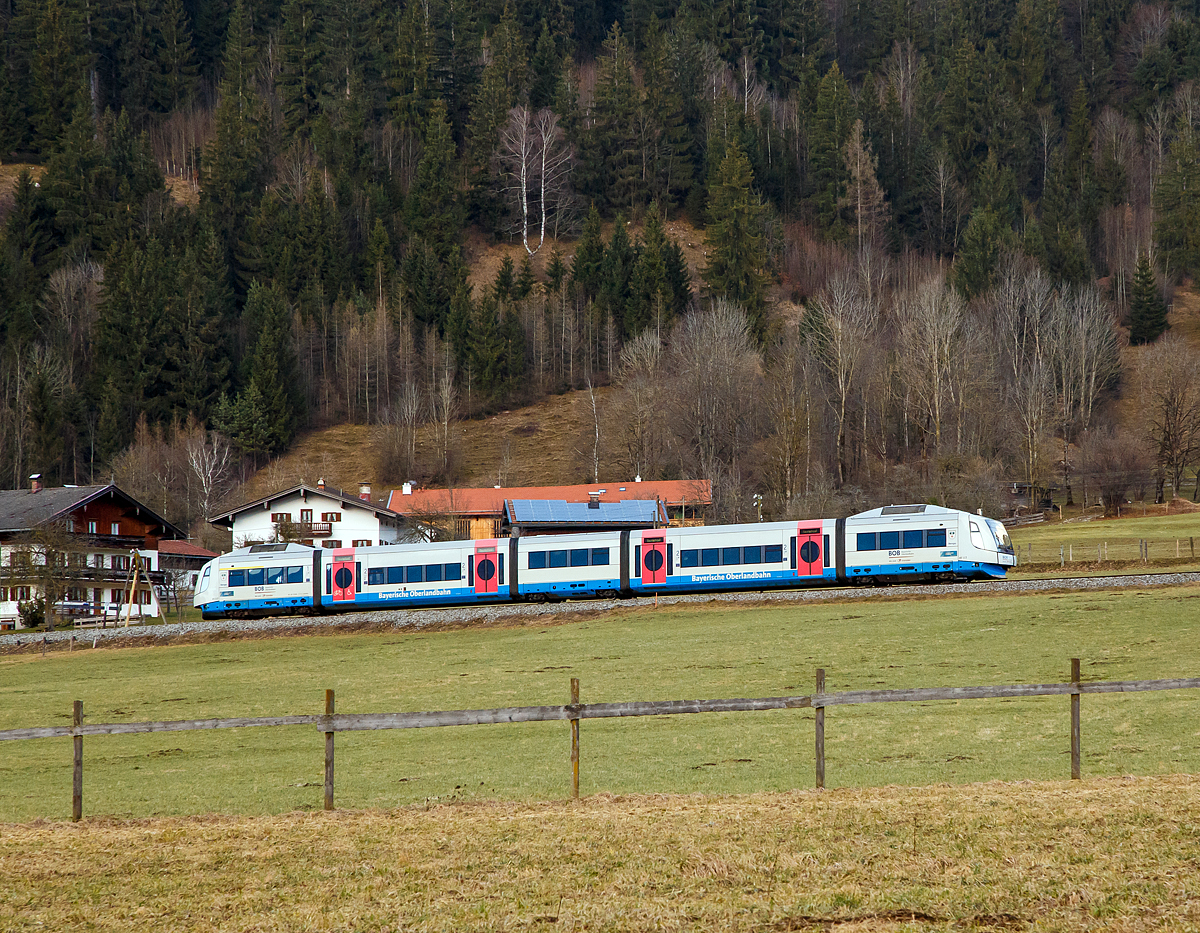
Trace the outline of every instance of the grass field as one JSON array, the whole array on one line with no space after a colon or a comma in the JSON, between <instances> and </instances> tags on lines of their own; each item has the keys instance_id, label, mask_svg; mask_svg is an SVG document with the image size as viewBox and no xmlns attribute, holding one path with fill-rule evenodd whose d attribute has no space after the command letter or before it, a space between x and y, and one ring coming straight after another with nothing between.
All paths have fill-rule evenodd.
<instances>
[{"instance_id":1,"label":"grass field","mask_svg":"<svg viewBox=\"0 0 1200 933\"><path fill-rule=\"evenodd\" d=\"M0 928L10 931L83 930L206 933L213 931L551 931L956 931L1183 931L1200 929L1200 839L1196 810L1200 781L1179 776L1034 783L763 794L741 797L593 797L577 803L467 804L328 814L0 825Z\"/></svg>"},{"instance_id":2,"label":"grass field","mask_svg":"<svg viewBox=\"0 0 1200 933\"><path fill-rule=\"evenodd\" d=\"M1193 558L1192 544L1200 545L1200 511L1169 515L1152 513L1143 517L1137 515L1116 519L1070 520L1066 522L1050 520L1040 524L1011 528L1010 534L1022 565L1040 567L1047 564L1058 566L1061 551L1067 563L1097 568L1099 555L1110 570L1141 562L1140 540L1149 541L1149 566L1191 570L1200 569L1200 549Z\"/></svg>"},{"instance_id":3,"label":"grass field","mask_svg":"<svg viewBox=\"0 0 1200 933\"><path fill-rule=\"evenodd\" d=\"M1082 657L1085 680L1195 676L1200 646L1200 588L993 597L966 596L747 609L694 605L594 614L570 622L442 632L311 636L151 648L101 649L0 657L0 728L68 723L72 700L81 699L89 722L321 713L324 688L335 688L340 713L564 703L570 676L580 677L583 702L809 694L817 666L827 669L828 689L1065 681L1070 656ZM85 739L85 814L136 817L206 813L269 814L320 807L324 743L314 727L294 727ZM1069 774L1069 708L1062 698L839 708L826 716L827 782L832 787L1061 778ZM582 793L748 793L813 787L812 712L790 711L583 722ZM337 739L338 806L361 808L465 800L548 800L568 794L568 731L562 722L397 732L343 733ZM1084 698L1084 772L1088 775L1200 772L1199 695L1185 692ZM0 820L60 819L69 814L71 752L66 739L5 743L0 756Z\"/></svg>"}]
</instances>

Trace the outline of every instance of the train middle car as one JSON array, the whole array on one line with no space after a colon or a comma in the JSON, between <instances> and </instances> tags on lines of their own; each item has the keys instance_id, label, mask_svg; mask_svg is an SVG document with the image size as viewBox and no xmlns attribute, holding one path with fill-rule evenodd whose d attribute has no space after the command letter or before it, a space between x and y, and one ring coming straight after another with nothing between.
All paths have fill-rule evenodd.
<instances>
[{"instance_id":1,"label":"train middle car","mask_svg":"<svg viewBox=\"0 0 1200 933\"><path fill-rule=\"evenodd\" d=\"M320 550L293 544L257 545L237 550L207 564L202 572L193 601L206 618L391 607L398 608L530 600L537 601L692 592L717 592L837 584L861 585L1003 577L1014 561L1012 544L1000 522L934 505L887 506L844 519L590 533Z\"/></svg>"}]
</instances>

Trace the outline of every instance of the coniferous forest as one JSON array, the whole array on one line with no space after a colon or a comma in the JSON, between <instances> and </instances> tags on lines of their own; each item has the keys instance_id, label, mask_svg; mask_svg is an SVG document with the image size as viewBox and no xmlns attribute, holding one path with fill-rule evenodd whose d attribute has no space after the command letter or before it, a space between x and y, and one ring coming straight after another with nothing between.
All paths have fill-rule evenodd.
<instances>
[{"instance_id":1,"label":"coniferous forest","mask_svg":"<svg viewBox=\"0 0 1200 933\"><path fill-rule=\"evenodd\" d=\"M1180 491L1200 456L1200 362L1168 313L1175 288L1200 271L1200 3L1117 0L426 0L386 5L375 0L0 0L0 162L27 164L0 205L0 475L9 487L40 471L51 484L104 478L155 446L182 449L187 501L166 511L183 522L203 516L228 455L259 464L288 447L300 429L348 421L377 425L381 481L454 480L453 422L570 389L610 385L593 460L625 475L707 477L717 484L717 516L747 519L756 492L768 516L845 509L887 495L995 510L1003 481L1115 504L1140 483L1160 498ZM523 247L484 282L470 275L469 258L495 242ZM703 246L690 272L678 229Z\"/></svg>"}]
</instances>

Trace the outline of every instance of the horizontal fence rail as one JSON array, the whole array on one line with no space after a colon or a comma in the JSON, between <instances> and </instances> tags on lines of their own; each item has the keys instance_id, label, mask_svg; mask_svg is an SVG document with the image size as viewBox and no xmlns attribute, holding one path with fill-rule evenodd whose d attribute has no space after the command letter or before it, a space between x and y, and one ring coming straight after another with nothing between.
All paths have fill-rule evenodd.
<instances>
[{"instance_id":1,"label":"horizontal fence rail","mask_svg":"<svg viewBox=\"0 0 1200 933\"><path fill-rule=\"evenodd\" d=\"M82 701L74 701L71 726L40 727L0 730L0 741L63 737L74 739L72 819L82 818L82 738L87 736L124 735L220 729L312 725L325 736L325 809L333 810L334 736L339 732L563 721L571 723L572 795L579 797L579 724L581 720L711 713L728 713L813 708L816 718L815 741L816 784L819 789L825 784L825 709L836 706L1058 696L1071 696L1071 737L1072 779L1081 778L1080 697L1084 694L1132 693L1200 688L1200 678L1094 682L1081 682L1079 659L1071 659L1071 681L1059 683L865 690L825 693L825 670L817 669L816 690L812 695L696 700L666 700L587 704L579 703L579 680L571 679L571 700L569 704L485 709L352 714L336 714L333 690L326 690L325 714L92 724L83 724Z\"/></svg>"}]
</instances>

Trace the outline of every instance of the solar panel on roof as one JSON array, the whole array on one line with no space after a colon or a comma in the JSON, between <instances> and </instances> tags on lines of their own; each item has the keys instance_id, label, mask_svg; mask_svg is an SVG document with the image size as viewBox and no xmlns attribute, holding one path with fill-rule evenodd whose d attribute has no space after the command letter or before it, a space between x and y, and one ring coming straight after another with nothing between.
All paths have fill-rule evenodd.
<instances>
[{"instance_id":1,"label":"solar panel on roof","mask_svg":"<svg viewBox=\"0 0 1200 933\"><path fill-rule=\"evenodd\" d=\"M599 502L599 508L589 507L588 503L571 503L561 500L509 500L510 520L515 523L528 524L630 524L653 523L658 518L658 503L654 500L626 500L616 503Z\"/></svg>"},{"instance_id":2,"label":"solar panel on roof","mask_svg":"<svg viewBox=\"0 0 1200 933\"><path fill-rule=\"evenodd\" d=\"M891 506L881 508L881 515L919 514L924 512L927 509L925 504L917 505Z\"/></svg>"}]
</instances>

